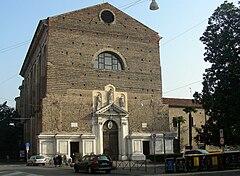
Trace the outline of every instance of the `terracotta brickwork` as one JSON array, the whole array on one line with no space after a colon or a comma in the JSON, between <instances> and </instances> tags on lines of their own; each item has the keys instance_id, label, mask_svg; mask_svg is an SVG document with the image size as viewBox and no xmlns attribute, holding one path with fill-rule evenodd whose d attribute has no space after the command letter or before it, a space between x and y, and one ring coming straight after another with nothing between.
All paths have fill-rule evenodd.
<instances>
[{"instance_id":1,"label":"terracotta brickwork","mask_svg":"<svg viewBox=\"0 0 240 176\"><path fill-rule=\"evenodd\" d=\"M36 136L39 134L92 134L92 117L94 112L93 91L103 91L105 86L109 84L115 86L117 92L125 92L128 98L129 128L130 133L161 131L169 131L168 107L162 103L162 82L159 49L159 44L160 38L157 33L109 4L106 3L99 5L48 18L40 22L26 57L20 74L23 76L24 80L21 90L21 96L19 102L25 106L20 106L22 115L32 117L32 122L33 127L26 138L31 138L33 145L36 145ZM117 54L121 59L123 70L101 70L94 68L94 63L97 56L103 51L109 51ZM115 15L115 19L113 23L107 24L102 21L99 15L103 9L108 9ZM147 123L147 127L142 126L143 123Z\"/></svg>"}]
</instances>

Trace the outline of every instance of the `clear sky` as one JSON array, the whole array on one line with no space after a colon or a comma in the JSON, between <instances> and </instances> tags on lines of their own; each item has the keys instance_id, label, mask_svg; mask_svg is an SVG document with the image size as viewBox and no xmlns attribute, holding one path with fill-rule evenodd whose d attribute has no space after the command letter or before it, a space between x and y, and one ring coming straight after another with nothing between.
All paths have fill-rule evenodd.
<instances>
[{"instance_id":1,"label":"clear sky","mask_svg":"<svg viewBox=\"0 0 240 176\"><path fill-rule=\"evenodd\" d=\"M192 98L192 94L196 91L202 91L202 76L205 69L210 66L203 61L204 46L199 40L202 34L205 30L207 26L207 20L218 6L224 2L224 0L156 0L159 6L159 10L150 12L149 7L151 0L69 0L0 0L0 7L1 22L0 35L0 104L7 100L9 106L15 107L15 97L19 96L19 92L18 88L21 84L22 79L19 73L38 23L42 19L79 9L107 2L118 8L147 26L158 32L162 39L160 42L160 57L162 69L163 87L163 97L186 98ZM233 2L236 6L237 0L228 0L228 2Z\"/></svg>"}]
</instances>

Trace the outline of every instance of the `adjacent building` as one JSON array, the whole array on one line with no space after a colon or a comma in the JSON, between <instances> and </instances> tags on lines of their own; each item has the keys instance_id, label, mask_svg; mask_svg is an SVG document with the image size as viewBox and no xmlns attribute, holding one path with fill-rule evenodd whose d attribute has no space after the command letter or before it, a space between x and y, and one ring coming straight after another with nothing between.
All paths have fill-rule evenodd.
<instances>
[{"instance_id":1,"label":"adjacent building","mask_svg":"<svg viewBox=\"0 0 240 176\"><path fill-rule=\"evenodd\" d=\"M183 111L187 107L193 107L197 110L194 114L192 111L192 130L191 128L192 136L192 148L201 148L205 147L204 143L196 142L197 130L201 129L201 125L205 125L207 118L207 117L203 108L200 104L197 104L192 101L192 99L172 98L163 98L163 103L169 105L169 126L171 131L177 133L178 133L177 123L174 123L174 118L178 118L180 116L184 117L183 118L184 122L180 124L180 151L184 151L190 145L189 142L189 114Z\"/></svg>"},{"instance_id":2,"label":"adjacent building","mask_svg":"<svg viewBox=\"0 0 240 176\"><path fill-rule=\"evenodd\" d=\"M91 153L106 153L119 160L143 160L149 154L173 153L173 142L177 133L169 127L169 120L172 116L167 104L163 102L159 43L161 38L159 34L108 3L98 5L43 19L39 23L19 74L24 78L20 88L20 98L17 98L17 106L22 118L25 118L25 141L30 143L30 153L36 153L47 156L52 156L60 153L69 157L77 153L84 155Z\"/></svg>"}]
</instances>

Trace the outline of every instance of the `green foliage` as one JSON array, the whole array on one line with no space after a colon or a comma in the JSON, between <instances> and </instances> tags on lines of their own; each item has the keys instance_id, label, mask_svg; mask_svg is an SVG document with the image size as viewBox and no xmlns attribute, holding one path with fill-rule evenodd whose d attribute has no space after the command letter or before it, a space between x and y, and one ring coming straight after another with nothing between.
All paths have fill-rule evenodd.
<instances>
[{"instance_id":1,"label":"green foliage","mask_svg":"<svg viewBox=\"0 0 240 176\"><path fill-rule=\"evenodd\" d=\"M224 133L225 143L228 145L240 145L240 66L240 8L231 3L225 2L217 8L209 19L207 28L200 39L205 45L204 61L211 63L211 67L206 69L203 78L203 89L201 93L195 93L194 96L197 102L202 104L209 118L205 126L203 126L203 131L199 133L206 144L219 145L219 129L224 129Z\"/></svg>"},{"instance_id":2,"label":"green foliage","mask_svg":"<svg viewBox=\"0 0 240 176\"><path fill-rule=\"evenodd\" d=\"M0 158L2 158L6 159L6 156L9 155L11 159L12 158L16 158L19 156L19 152L22 140L22 129L23 131L22 124L18 121L20 120L15 120L16 118L20 118L19 117L16 111L12 108L8 106L7 107L7 102L0 104L0 151Z\"/></svg>"},{"instance_id":3,"label":"green foliage","mask_svg":"<svg viewBox=\"0 0 240 176\"><path fill-rule=\"evenodd\" d=\"M185 123L186 120L185 120L183 116L176 116L178 117L174 117L174 119L178 125L179 122L181 124Z\"/></svg>"},{"instance_id":4,"label":"green foliage","mask_svg":"<svg viewBox=\"0 0 240 176\"><path fill-rule=\"evenodd\" d=\"M196 108L191 106L188 106L184 107L183 111L186 113L191 114L192 112L195 113L197 112Z\"/></svg>"}]
</instances>

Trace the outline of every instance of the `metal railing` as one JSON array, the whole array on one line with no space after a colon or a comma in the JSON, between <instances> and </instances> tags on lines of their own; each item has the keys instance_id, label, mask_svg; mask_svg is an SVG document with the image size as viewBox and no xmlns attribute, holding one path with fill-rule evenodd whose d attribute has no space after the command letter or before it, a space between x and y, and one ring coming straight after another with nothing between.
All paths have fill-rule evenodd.
<instances>
[{"instance_id":1,"label":"metal railing","mask_svg":"<svg viewBox=\"0 0 240 176\"><path fill-rule=\"evenodd\" d=\"M119 161L114 161L113 164L116 168L116 169L129 170L129 171L136 170L143 170L143 168L146 173L147 171L147 164L146 160L123 160Z\"/></svg>"}]
</instances>

